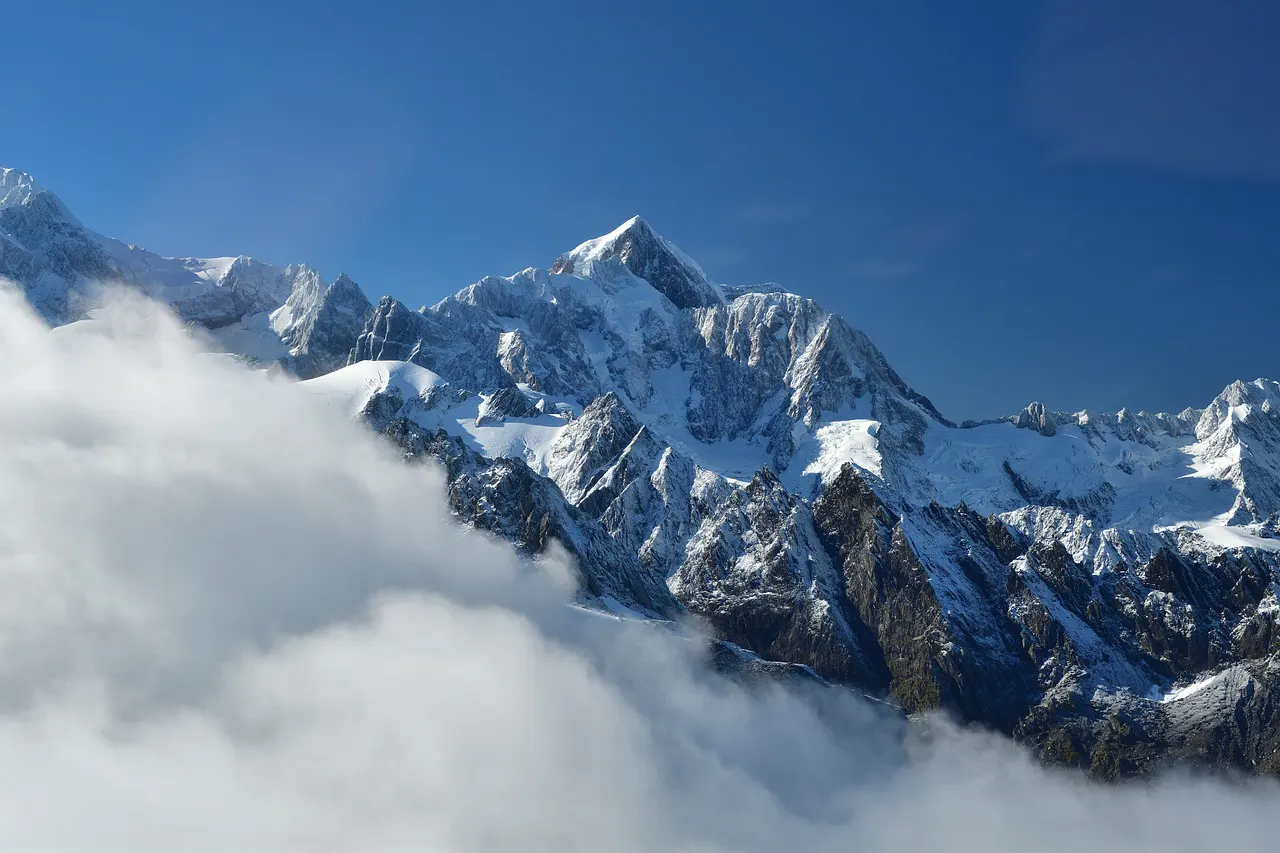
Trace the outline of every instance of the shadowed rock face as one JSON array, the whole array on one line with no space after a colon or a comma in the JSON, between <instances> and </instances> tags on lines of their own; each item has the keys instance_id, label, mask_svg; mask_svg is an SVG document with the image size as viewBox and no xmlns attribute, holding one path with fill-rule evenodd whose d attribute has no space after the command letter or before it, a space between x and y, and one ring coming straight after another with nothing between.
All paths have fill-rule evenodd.
<instances>
[{"instance_id":1,"label":"shadowed rock face","mask_svg":"<svg viewBox=\"0 0 1280 853\"><path fill-rule=\"evenodd\" d=\"M434 460L443 465L448 479L448 499L455 514L466 523L506 538L531 556L544 553L554 540L564 546L576 560L575 567L583 594L596 598L606 596L624 605L657 617L675 613L677 606L662 581L643 569L634 555L621 548L593 519L566 501L554 483L530 470L523 461L514 459L490 460L465 447L461 440L442 431L429 432L400 417L383 428L383 435L400 449L408 461Z\"/></svg>"},{"instance_id":2,"label":"shadowed rock face","mask_svg":"<svg viewBox=\"0 0 1280 853\"><path fill-rule=\"evenodd\" d=\"M824 677L882 690L888 681L884 663L869 632L843 596L841 576L822 548L809 507L789 494L766 468L748 484L734 491L687 545L685 559L668 584L680 601L722 636L769 659L803 663Z\"/></svg>"},{"instance_id":3,"label":"shadowed rock face","mask_svg":"<svg viewBox=\"0 0 1280 853\"><path fill-rule=\"evenodd\" d=\"M290 349L295 361L295 371L299 378L306 379L326 374L347 364L359 335L363 332L372 312L372 306L358 285L346 275L341 275L328 287L313 271L294 275L295 284L282 309L273 314L272 321L284 345Z\"/></svg>"},{"instance_id":4,"label":"shadowed rock face","mask_svg":"<svg viewBox=\"0 0 1280 853\"><path fill-rule=\"evenodd\" d=\"M1032 402L1020 413L1011 417L1008 421L1017 427L1035 430L1048 438L1056 434L1056 422L1052 414L1047 411L1043 403L1037 402Z\"/></svg>"},{"instance_id":5,"label":"shadowed rock face","mask_svg":"<svg viewBox=\"0 0 1280 853\"><path fill-rule=\"evenodd\" d=\"M917 520L895 517L850 465L845 467L814 503L815 518L829 548L842 564L847 596L864 623L870 627L891 675L888 689L896 701L911 712L944 706L969 719L1009 728L1030 703L1032 682L1025 657L1017 646L1015 628L1003 612L1007 577L999 552L1011 547L1012 536L996 519L983 519L965 510L948 510L932 505ZM940 527L967 545L965 552L952 554L950 566L934 566L935 555L918 553L912 542L912 530ZM958 611L948 606L957 592L982 608ZM941 595L932 578L942 572L951 572L946 592Z\"/></svg>"},{"instance_id":6,"label":"shadowed rock face","mask_svg":"<svg viewBox=\"0 0 1280 853\"><path fill-rule=\"evenodd\" d=\"M1250 660L1227 668L1173 701L1152 702L1124 695L1088 702L1077 693L1059 695L1036 706L1018 726L1017 736L1047 761L1083 768L1098 778L1110 779L1149 774L1172 767L1235 768L1258 774L1280 775L1280 669L1274 657L1267 660Z\"/></svg>"},{"instance_id":7,"label":"shadowed rock face","mask_svg":"<svg viewBox=\"0 0 1280 853\"><path fill-rule=\"evenodd\" d=\"M490 396L481 404L476 420L477 425L495 425L503 423L507 418L531 418L540 415L540 409L516 388L508 386L501 389Z\"/></svg>"}]
</instances>

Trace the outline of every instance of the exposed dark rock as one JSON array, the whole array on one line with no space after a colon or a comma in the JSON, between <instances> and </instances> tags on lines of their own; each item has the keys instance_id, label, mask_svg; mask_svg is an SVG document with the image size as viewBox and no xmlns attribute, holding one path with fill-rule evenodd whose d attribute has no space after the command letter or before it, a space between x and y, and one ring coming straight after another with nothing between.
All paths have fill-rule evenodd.
<instances>
[{"instance_id":1,"label":"exposed dark rock","mask_svg":"<svg viewBox=\"0 0 1280 853\"><path fill-rule=\"evenodd\" d=\"M358 285L346 275L341 275L328 287L311 271L291 268L285 274L293 276L295 283L284 307L294 322L280 330L281 341L293 353L296 374L303 379L320 376L346 365L372 311L372 306Z\"/></svg>"},{"instance_id":2,"label":"exposed dark rock","mask_svg":"<svg viewBox=\"0 0 1280 853\"><path fill-rule=\"evenodd\" d=\"M770 659L807 664L819 675L881 692L888 684L887 671L869 632L842 596L840 575L823 553L808 506L789 495L769 469L763 469L749 484L733 492L717 514L709 520L688 547L687 556L670 585L686 608L703 618L716 635Z\"/></svg>"},{"instance_id":3,"label":"exposed dark rock","mask_svg":"<svg viewBox=\"0 0 1280 853\"><path fill-rule=\"evenodd\" d=\"M1032 402L1020 413L1009 418L1009 422L1018 428L1031 429L1047 437L1055 435L1057 431L1057 425L1053 415L1047 411L1046 407L1041 402Z\"/></svg>"},{"instance_id":4,"label":"exposed dark rock","mask_svg":"<svg viewBox=\"0 0 1280 853\"><path fill-rule=\"evenodd\" d=\"M1181 696L1175 693L1173 701L1158 702L1128 694L1102 694L1090 700L1076 692L1039 704L1020 724L1016 735L1046 760L1083 768L1096 778L1112 780L1178 767L1209 768L1231 767L1259 774L1280 775L1280 665L1272 659L1246 661L1229 667Z\"/></svg>"},{"instance_id":5,"label":"exposed dark rock","mask_svg":"<svg viewBox=\"0 0 1280 853\"><path fill-rule=\"evenodd\" d=\"M508 386L497 391L486 399L481 405L476 420L477 425L486 425L499 424L510 418L535 418L541 413L533 402L515 387Z\"/></svg>"},{"instance_id":6,"label":"exposed dark rock","mask_svg":"<svg viewBox=\"0 0 1280 853\"><path fill-rule=\"evenodd\" d=\"M995 515L989 515L985 520L987 531L987 536L993 549L1002 562L1009 563L1026 553L1026 548L1019 535L1013 531Z\"/></svg>"},{"instance_id":7,"label":"exposed dark rock","mask_svg":"<svg viewBox=\"0 0 1280 853\"><path fill-rule=\"evenodd\" d=\"M448 478L448 497L451 508L461 521L506 538L527 554L542 554L555 540L577 559L576 569L583 592L594 597L609 596L621 603L657 615L671 615L678 607L661 580L642 568L634 555L621 548L596 521L566 501L554 483L530 470L521 459L489 460L465 447L460 440L441 431L427 431L402 418L389 423L382 434L400 448L407 460L437 459L445 468Z\"/></svg>"},{"instance_id":8,"label":"exposed dark rock","mask_svg":"<svg viewBox=\"0 0 1280 853\"><path fill-rule=\"evenodd\" d=\"M1028 552L1030 565L1035 568L1059 597L1065 603L1079 616L1085 617L1087 606L1092 597L1092 578L1073 558L1060 541L1034 544Z\"/></svg>"},{"instance_id":9,"label":"exposed dark rock","mask_svg":"<svg viewBox=\"0 0 1280 853\"><path fill-rule=\"evenodd\" d=\"M855 612L873 633L891 675L890 690L895 699L908 711L945 707L970 720L980 720L1008 730L1028 704L1030 681L1011 627L1002 612L1007 573L987 536L985 518L935 508L925 524L956 527L970 541L970 548L955 561L961 575L950 579L951 584L964 585L980 600L993 603L986 616L949 611L940 600L933 581L911 545L906 526L887 509L852 466L847 465L814 502L815 520L829 550L842 566L846 594Z\"/></svg>"}]
</instances>

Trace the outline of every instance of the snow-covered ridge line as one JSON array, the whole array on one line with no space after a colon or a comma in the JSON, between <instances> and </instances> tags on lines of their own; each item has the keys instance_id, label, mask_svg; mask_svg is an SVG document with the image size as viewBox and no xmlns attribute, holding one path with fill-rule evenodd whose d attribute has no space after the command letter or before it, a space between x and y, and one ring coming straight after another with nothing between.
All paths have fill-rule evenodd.
<instances>
[{"instance_id":1,"label":"snow-covered ridge line","mask_svg":"<svg viewBox=\"0 0 1280 853\"><path fill-rule=\"evenodd\" d=\"M809 300L771 286L723 289L709 281L699 266L638 216L564 254L549 271L531 268L510 277L487 277L428 308L411 311L387 297L374 308L346 275L329 284L305 264L281 269L248 258L170 259L88 232L72 220L52 194L18 171L6 170L5 235L32 234L24 242L66 255L69 244L81 249L90 272L104 268L210 330L215 342L230 352L307 377L322 375L355 360L398 360L420 364L476 395L515 385L582 405L611 392L661 440L720 476L745 482L762 466L772 467L796 492L808 495L850 461L899 509L944 496L992 512L1010 512L1037 500L1072 509L1087 507L1094 523L1208 529L1225 522L1263 524L1280 506L1280 482L1258 441L1238 440L1275 407L1275 396L1265 381L1232 384L1210 407L1169 414L1052 412L1037 402L1015 416L962 426L995 440L961 438L926 400L903 382L867 337ZM1095 452L1073 462L990 428L1006 423L1051 437L1063 429L1084 439ZM72 283L52 294L48 270L37 270L28 295L54 319L91 294ZM1228 483L1238 496L1229 506L1183 495L1197 481ZM1163 491L1142 514L1115 509L1144 503L1135 497L1154 485ZM1153 479L1144 474L1171 467L1187 476ZM968 449L984 447L981 461Z\"/></svg>"}]
</instances>

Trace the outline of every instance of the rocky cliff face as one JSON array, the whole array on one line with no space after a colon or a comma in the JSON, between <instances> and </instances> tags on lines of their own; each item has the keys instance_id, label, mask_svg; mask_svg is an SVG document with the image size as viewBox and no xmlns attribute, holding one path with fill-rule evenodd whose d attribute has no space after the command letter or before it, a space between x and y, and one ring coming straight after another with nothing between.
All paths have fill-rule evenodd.
<instances>
[{"instance_id":1,"label":"rocky cliff face","mask_svg":"<svg viewBox=\"0 0 1280 853\"><path fill-rule=\"evenodd\" d=\"M460 520L508 539L524 552L535 555L545 553L553 542L559 543L578 561L575 567L581 591L587 599L657 617L672 616L678 607L662 582L641 567L634 554L619 546L594 520L565 500L553 483L532 471L522 460L502 458L491 461L466 447L461 440L442 431L428 432L407 418L395 417L383 430L383 434L401 450L407 460L435 460L443 465L448 477L448 496L451 507Z\"/></svg>"},{"instance_id":2,"label":"rocky cliff face","mask_svg":"<svg viewBox=\"0 0 1280 853\"><path fill-rule=\"evenodd\" d=\"M86 285L110 274L111 268L109 256L58 199L27 175L12 169L0 168L0 276L19 283L36 310L53 322L65 322L73 317L78 307L79 295Z\"/></svg>"},{"instance_id":3,"label":"rocky cliff face","mask_svg":"<svg viewBox=\"0 0 1280 853\"><path fill-rule=\"evenodd\" d=\"M372 306L358 285L345 275L340 275L332 284L326 285L317 273L305 267L289 267L285 274L294 283L285 302L270 314L270 326L294 360L294 371L302 380L323 375L346 365L351 356L354 343L364 329L372 311Z\"/></svg>"},{"instance_id":4,"label":"rocky cliff face","mask_svg":"<svg viewBox=\"0 0 1280 853\"><path fill-rule=\"evenodd\" d=\"M791 495L768 468L763 469L748 483L732 491L687 543L683 560L669 582L670 589L689 610L702 618L718 636L726 637L768 659L803 663L826 678L876 689L886 684L884 658L859 615L843 594L844 580L819 539L811 506Z\"/></svg>"},{"instance_id":5,"label":"rocky cliff face","mask_svg":"<svg viewBox=\"0 0 1280 853\"><path fill-rule=\"evenodd\" d=\"M574 557L583 603L647 618L690 618L716 638L727 669L800 672L856 687L912 711L939 708L1012 734L1044 757L1108 777L1145 773L1172 763L1201 763L1275 774L1280 639L1280 384L1265 380L1232 384L1205 407L1175 414L1054 412L1038 402L1011 416L956 427L902 380L868 338L810 300L771 286L727 289L638 218L561 256L550 268L482 279L430 307L414 311L389 296L372 305L345 275L329 284L304 265L281 270L247 259L164 259L85 230L53 196L16 172L0 177L0 268L53 323L70 320L98 297L102 284L120 282L166 301L228 352L302 376L304 390L330 395L414 460L432 459L448 473L450 503L460 520L504 537L532 556L560 544Z\"/></svg>"}]
</instances>

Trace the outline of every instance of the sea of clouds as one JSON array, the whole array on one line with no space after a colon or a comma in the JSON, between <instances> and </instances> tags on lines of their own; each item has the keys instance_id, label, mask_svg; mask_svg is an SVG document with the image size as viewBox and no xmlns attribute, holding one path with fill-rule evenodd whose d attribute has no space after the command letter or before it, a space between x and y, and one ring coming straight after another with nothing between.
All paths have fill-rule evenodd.
<instances>
[{"instance_id":1,"label":"sea of clouds","mask_svg":"<svg viewBox=\"0 0 1280 853\"><path fill-rule=\"evenodd\" d=\"M1040 766L1004 739L935 721L913 726L845 691L737 686L708 671L705 646L686 630L611 619L570 606L562 556L530 564L504 544L462 529L449 519L442 476L431 466L406 466L375 437L290 386L204 350L198 339L156 305L119 297L94 320L50 331L11 290L0 292L0 832L4 850L751 850L1272 850L1280 827L1280 792L1275 785L1187 779L1106 788Z\"/></svg>"}]
</instances>

